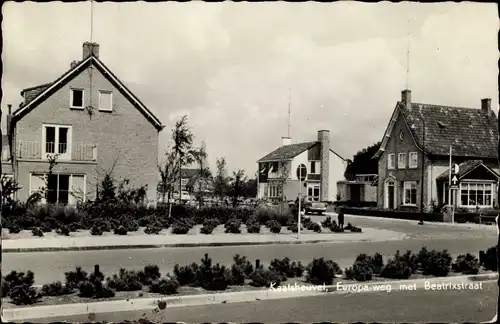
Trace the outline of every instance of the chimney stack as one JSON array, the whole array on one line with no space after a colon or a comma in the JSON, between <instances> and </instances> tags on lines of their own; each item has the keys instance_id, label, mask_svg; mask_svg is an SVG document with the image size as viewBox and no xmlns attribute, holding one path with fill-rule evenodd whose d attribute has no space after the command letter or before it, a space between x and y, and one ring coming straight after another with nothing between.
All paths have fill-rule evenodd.
<instances>
[{"instance_id":1,"label":"chimney stack","mask_svg":"<svg viewBox=\"0 0 500 324\"><path fill-rule=\"evenodd\" d=\"M85 59L91 55L93 54L96 58L99 58L99 44L96 43L86 42L84 43L83 44L83 59Z\"/></svg>"},{"instance_id":2,"label":"chimney stack","mask_svg":"<svg viewBox=\"0 0 500 324\"><path fill-rule=\"evenodd\" d=\"M486 98L481 100L481 110L486 113L489 114L490 114L491 110L491 100L490 98Z\"/></svg>"},{"instance_id":3,"label":"chimney stack","mask_svg":"<svg viewBox=\"0 0 500 324\"><path fill-rule=\"evenodd\" d=\"M318 140L320 143L320 182L321 180L320 187L320 201L327 201L329 197L329 174L330 142L330 134L329 130L319 130L318 133Z\"/></svg>"},{"instance_id":4,"label":"chimney stack","mask_svg":"<svg viewBox=\"0 0 500 324\"><path fill-rule=\"evenodd\" d=\"M291 138L289 137L282 137L282 146L292 145L291 144Z\"/></svg>"},{"instance_id":5,"label":"chimney stack","mask_svg":"<svg viewBox=\"0 0 500 324\"><path fill-rule=\"evenodd\" d=\"M403 89L401 96L401 101L407 110L411 110L411 90L407 89L405 89L404 91Z\"/></svg>"}]
</instances>

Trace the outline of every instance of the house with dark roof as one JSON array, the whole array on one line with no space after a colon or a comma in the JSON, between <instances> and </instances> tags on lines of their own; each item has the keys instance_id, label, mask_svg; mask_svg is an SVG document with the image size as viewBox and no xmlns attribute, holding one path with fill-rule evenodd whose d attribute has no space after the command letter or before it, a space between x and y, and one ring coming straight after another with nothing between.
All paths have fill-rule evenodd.
<instances>
[{"instance_id":1,"label":"house with dark roof","mask_svg":"<svg viewBox=\"0 0 500 324\"><path fill-rule=\"evenodd\" d=\"M498 120L491 108L491 99L482 99L480 108L463 108L411 102L411 90L403 90L401 100L397 103L383 137L382 143L375 157L379 159L378 166L378 207L392 209L403 207L421 208L421 196L423 200L423 208L427 210L434 206L452 204L457 207L470 208L492 208L498 205L497 194L499 177L498 152ZM451 152L451 163L460 165L458 175L459 185L458 190L453 190L449 200L450 164L450 150Z\"/></svg>"},{"instance_id":2,"label":"house with dark roof","mask_svg":"<svg viewBox=\"0 0 500 324\"><path fill-rule=\"evenodd\" d=\"M284 200L288 201L296 199L300 192L304 195L312 197L315 201L334 201L337 196L337 181L343 179L347 161L330 148L330 134L328 130L320 130L316 141L297 143L292 144L289 137L282 137L282 145L257 161L259 169L257 198L262 199ZM304 183L300 185L297 170L301 166L306 172L306 177Z\"/></svg>"},{"instance_id":3,"label":"house with dark roof","mask_svg":"<svg viewBox=\"0 0 500 324\"><path fill-rule=\"evenodd\" d=\"M22 90L23 101L15 112L10 109L7 118L7 142L2 138L3 147L8 149L10 169L3 168L3 173L10 173L20 185L21 190L17 192L17 199L24 200L48 184L49 202L67 204L75 203L78 199L86 200L94 198L104 175L110 172L117 182L128 178L130 186L137 187L147 184L147 196L150 201L155 201L158 178L158 141L159 133L164 127L160 121L124 84L99 58L99 44L84 42L82 59L71 63L70 68L55 81ZM57 157L57 162L46 184L43 179L49 170L49 157Z\"/></svg>"},{"instance_id":4,"label":"house with dark roof","mask_svg":"<svg viewBox=\"0 0 500 324\"><path fill-rule=\"evenodd\" d=\"M213 191L213 186L211 177L210 173L208 169L203 172L198 168L181 168L181 191L186 191L191 194L197 192L201 189L205 193L209 193ZM179 192L179 182L177 181L173 184L174 192Z\"/></svg>"}]
</instances>

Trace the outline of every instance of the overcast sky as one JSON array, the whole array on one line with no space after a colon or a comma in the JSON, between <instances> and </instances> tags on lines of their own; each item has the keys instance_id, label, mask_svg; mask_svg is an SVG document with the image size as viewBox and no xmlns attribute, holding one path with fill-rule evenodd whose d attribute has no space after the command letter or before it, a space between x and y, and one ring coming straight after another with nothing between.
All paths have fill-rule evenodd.
<instances>
[{"instance_id":1,"label":"overcast sky","mask_svg":"<svg viewBox=\"0 0 500 324\"><path fill-rule=\"evenodd\" d=\"M230 171L240 168L253 175L257 169L255 161L281 145L281 137L287 135L289 93L291 96L291 142L315 141L319 129L331 130L331 148L348 159L360 149L381 140L391 114L406 82L407 50L410 43L409 83L413 102L429 103L480 108L480 98L490 97L495 110L498 103L497 35L499 24L496 5L473 3L446 4L336 3L173 3L164 3L94 3L93 40L100 44L100 58L158 117L166 126L160 137L160 154L164 151L174 121L186 113L198 144L205 140L212 170L217 157L226 157ZM3 5L4 64L2 110L10 102L17 108L21 100L20 89L54 80L68 69L71 61L82 59L82 42L90 40L90 3L9 3Z\"/></svg>"}]
</instances>

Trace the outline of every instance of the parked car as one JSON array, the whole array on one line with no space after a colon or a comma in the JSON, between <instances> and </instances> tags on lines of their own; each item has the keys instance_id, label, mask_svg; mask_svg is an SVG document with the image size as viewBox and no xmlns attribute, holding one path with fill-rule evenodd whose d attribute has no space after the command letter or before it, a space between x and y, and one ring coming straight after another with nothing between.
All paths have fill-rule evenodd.
<instances>
[{"instance_id":1,"label":"parked car","mask_svg":"<svg viewBox=\"0 0 500 324\"><path fill-rule=\"evenodd\" d=\"M315 200L311 197L305 197L304 199L303 197L301 209L304 210L305 214L316 213L320 215L322 215L327 209L327 204L323 202L317 201L313 201Z\"/></svg>"}]
</instances>

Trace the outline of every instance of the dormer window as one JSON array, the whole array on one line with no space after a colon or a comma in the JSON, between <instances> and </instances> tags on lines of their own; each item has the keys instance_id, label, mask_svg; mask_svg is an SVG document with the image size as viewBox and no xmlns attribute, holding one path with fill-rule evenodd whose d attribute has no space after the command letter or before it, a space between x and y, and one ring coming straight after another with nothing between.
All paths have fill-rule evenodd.
<instances>
[{"instance_id":1,"label":"dormer window","mask_svg":"<svg viewBox=\"0 0 500 324\"><path fill-rule=\"evenodd\" d=\"M70 108L81 109L85 108L84 107L84 90L82 89L71 89L70 92Z\"/></svg>"}]
</instances>

